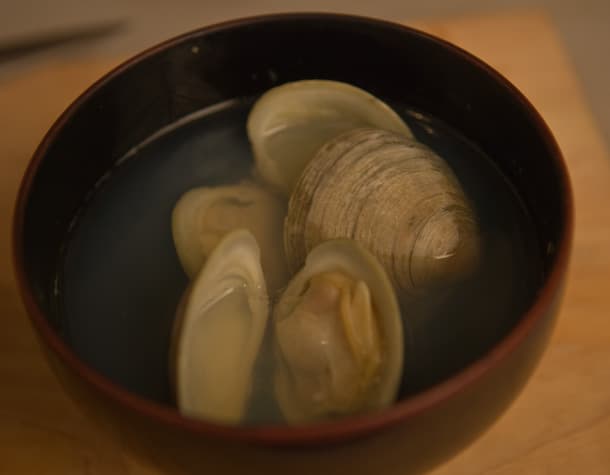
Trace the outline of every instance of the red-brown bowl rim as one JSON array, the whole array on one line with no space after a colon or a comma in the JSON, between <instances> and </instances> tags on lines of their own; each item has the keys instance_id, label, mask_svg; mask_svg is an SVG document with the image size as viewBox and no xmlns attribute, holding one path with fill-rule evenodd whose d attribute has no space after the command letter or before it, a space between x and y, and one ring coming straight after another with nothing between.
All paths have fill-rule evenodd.
<instances>
[{"instance_id":1,"label":"red-brown bowl rim","mask_svg":"<svg viewBox=\"0 0 610 475\"><path fill-rule=\"evenodd\" d=\"M448 400L486 375L518 348L550 307L559 291L568 262L573 234L573 199L568 173L560 150L546 123L523 94L496 70L464 50L444 40L410 27L378 19L350 15L323 13L289 13L249 17L225 22L201 28L168 40L144 51L119 65L93 84L68 107L49 130L36 150L23 178L16 202L13 227L13 260L19 291L34 327L43 341L67 367L107 398L140 415L191 433L214 438L264 445L302 446L344 441L361 436L401 423ZM24 264L23 229L26 205L34 177L51 144L76 109L105 84L134 64L177 44L216 31L264 22L307 18L312 21L330 19L365 22L391 29L398 29L426 39L450 50L467 62L483 70L500 84L527 112L553 158L565 192L562 205L565 218L564 233L556 248L556 258L546 281L533 304L514 328L485 355L449 378L414 396L403 399L386 409L373 413L324 423L295 427L280 425L250 426L226 426L183 417L176 409L141 397L122 388L83 362L52 328L29 286Z\"/></svg>"}]
</instances>

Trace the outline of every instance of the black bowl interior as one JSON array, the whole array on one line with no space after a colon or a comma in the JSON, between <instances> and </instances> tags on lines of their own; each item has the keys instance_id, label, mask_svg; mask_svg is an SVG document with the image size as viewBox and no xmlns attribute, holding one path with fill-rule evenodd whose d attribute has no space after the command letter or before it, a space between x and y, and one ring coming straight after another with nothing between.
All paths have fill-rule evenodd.
<instances>
[{"instance_id":1,"label":"black bowl interior","mask_svg":"<svg viewBox=\"0 0 610 475\"><path fill-rule=\"evenodd\" d=\"M409 29L366 19L329 15L286 15L232 23L189 34L147 52L103 79L75 103L52 130L38 151L38 165L29 190L23 228L25 272L39 305L59 335L66 335L66 326L57 294L56 281L63 254L62 249L75 216L102 177L132 148L160 129L193 112L234 98L253 97L278 84L299 79L320 78L344 81L363 88L395 105L412 107L441 120L479 148L492 159L518 192L532 219L543 276L549 272L554 260L554 250L565 231L562 179L554 154L555 146L543 123L519 93L488 68L465 53L438 40ZM119 375L106 375L142 395L163 401L169 397L166 385L160 388L146 384L147 371ZM167 343L169 324L162 327L160 339ZM164 354L155 356L156 361L164 360Z\"/></svg>"}]
</instances>

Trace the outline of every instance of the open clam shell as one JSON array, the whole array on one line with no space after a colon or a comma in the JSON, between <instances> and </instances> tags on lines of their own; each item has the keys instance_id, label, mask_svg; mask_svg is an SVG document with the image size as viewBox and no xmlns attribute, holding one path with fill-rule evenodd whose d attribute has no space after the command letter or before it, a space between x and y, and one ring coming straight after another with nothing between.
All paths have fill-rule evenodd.
<instances>
[{"instance_id":1,"label":"open clam shell","mask_svg":"<svg viewBox=\"0 0 610 475\"><path fill-rule=\"evenodd\" d=\"M285 84L274 88L265 93L255 104L248 118L247 131L252 147L258 172L266 181L286 194L290 193L302 170L321 145L343 132L360 127L368 126L391 131L407 136L412 136L411 131L395 111L386 104L367 92L354 86L341 82L325 80L303 80Z\"/></svg>"},{"instance_id":2,"label":"open clam shell","mask_svg":"<svg viewBox=\"0 0 610 475\"><path fill-rule=\"evenodd\" d=\"M241 229L227 234L213 251L187 291L177 311L170 353L170 364L172 368L178 407L183 414L216 422L236 424L242 420L251 391L254 365L262 343L269 312L269 307L265 283L260 263L260 252L255 239L249 231Z\"/></svg>"},{"instance_id":3,"label":"open clam shell","mask_svg":"<svg viewBox=\"0 0 610 475\"><path fill-rule=\"evenodd\" d=\"M175 205L172 215L172 234L177 254L185 271L190 278L195 277L210 254L224 237L231 231L241 228L249 230L255 237L261 250L261 260L269 291L273 293L284 287L288 279L288 273L283 246L283 222L286 211L285 199L252 181L245 181L240 184L195 188L185 193Z\"/></svg>"},{"instance_id":4,"label":"open clam shell","mask_svg":"<svg viewBox=\"0 0 610 475\"><path fill-rule=\"evenodd\" d=\"M395 400L401 376L403 360L403 339L400 312L392 284L376 258L352 240L332 240L319 245L308 256L304 266L291 281L274 309L273 319L276 354L275 391L278 404L288 423L303 423L374 410L389 405Z\"/></svg>"}]
</instances>

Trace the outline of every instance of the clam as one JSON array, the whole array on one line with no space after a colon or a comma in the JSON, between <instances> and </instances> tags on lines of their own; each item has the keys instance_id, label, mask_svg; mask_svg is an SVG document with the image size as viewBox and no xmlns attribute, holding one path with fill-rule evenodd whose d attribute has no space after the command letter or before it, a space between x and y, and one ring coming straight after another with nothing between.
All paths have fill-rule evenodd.
<instances>
[{"instance_id":1,"label":"clam","mask_svg":"<svg viewBox=\"0 0 610 475\"><path fill-rule=\"evenodd\" d=\"M247 125L247 133L252 146L258 172L270 184L287 194L291 191L305 165L321 145L341 133L359 127L370 126L395 132L407 136L412 136L411 131L398 115L386 104L367 92L354 86L341 82L325 80L303 80L285 84L274 88L265 93L255 104L248 118Z\"/></svg>"},{"instance_id":2,"label":"clam","mask_svg":"<svg viewBox=\"0 0 610 475\"><path fill-rule=\"evenodd\" d=\"M260 349L268 318L269 308L265 283L260 263L260 252L255 238L249 231L241 229L227 234L216 247L192 282L179 307L176 317L170 355L170 364L173 374L178 409L185 415L223 423L238 423L242 420L251 391L254 364Z\"/></svg>"},{"instance_id":3,"label":"clam","mask_svg":"<svg viewBox=\"0 0 610 475\"><path fill-rule=\"evenodd\" d=\"M282 237L283 220L286 212L285 200L254 182L247 181L238 184L213 187L199 187L186 192L175 205L172 216L172 233L178 257L187 275L192 278L197 274L211 252L228 232L240 228L245 228L252 232L261 248L262 264L270 292L274 292L283 287L289 278L284 255Z\"/></svg>"},{"instance_id":4,"label":"clam","mask_svg":"<svg viewBox=\"0 0 610 475\"><path fill-rule=\"evenodd\" d=\"M360 245L351 240L332 240L319 245L309 253L304 266L290 282L274 309L273 318L276 364L274 383L277 402L287 422L299 424L378 409L389 405L395 400L402 370L403 352L402 324L394 290L384 270L376 259Z\"/></svg>"},{"instance_id":5,"label":"clam","mask_svg":"<svg viewBox=\"0 0 610 475\"><path fill-rule=\"evenodd\" d=\"M396 133L368 128L362 128L347 132L326 143L304 169L290 199L284 227L284 242L289 266L294 270L302 266L308 253L320 243L333 238L348 238L356 240L377 257L402 295L412 295L432 286L445 284L468 275L477 265L480 249L480 242L476 216L457 179L445 161L425 145Z\"/></svg>"}]
</instances>

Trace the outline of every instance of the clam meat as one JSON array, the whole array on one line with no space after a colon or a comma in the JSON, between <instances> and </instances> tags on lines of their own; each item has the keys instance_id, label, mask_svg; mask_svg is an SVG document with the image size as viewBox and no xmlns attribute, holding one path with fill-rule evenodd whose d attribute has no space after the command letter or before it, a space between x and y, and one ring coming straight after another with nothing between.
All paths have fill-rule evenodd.
<instances>
[{"instance_id":1,"label":"clam meat","mask_svg":"<svg viewBox=\"0 0 610 475\"><path fill-rule=\"evenodd\" d=\"M187 275L192 278L196 275L207 258L219 242L228 232L240 228L248 229L255 237L261 249L262 264L269 291L273 293L284 286L289 278L283 248L282 236L283 222L286 211L286 200L252 181L246 181L235 185L195 188L185 193L175 205L172 216L172 232L177 255Z\"/></svg>"},{"instance_id":2,"label":"clam meat","mask_svg":"<svg viewBox=\"0 0 610 475\"><path fill-rule=\"evenodd\" d=\"M274 383L277 402L287 422L299 424L370 411L387 406L395 400L402 370L403 352L402 325L397 301L391 282L376 258L354 241L340 239L324 242L310 252L304 266L291 281L276 305L273 314L273 324L276 358L275 379Z\"/></svg>"}]
</instances>

